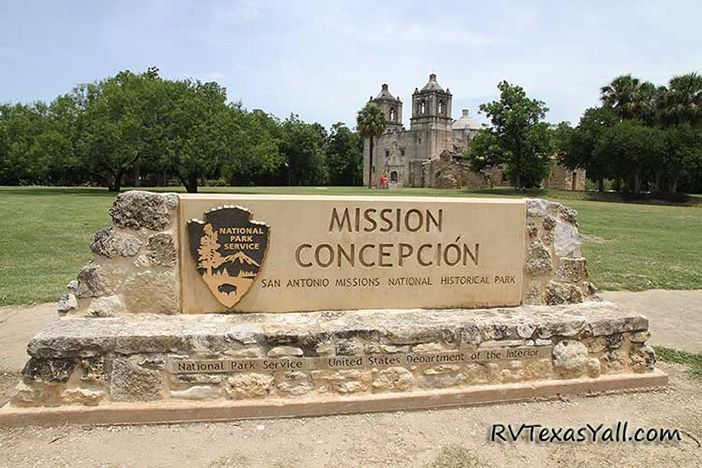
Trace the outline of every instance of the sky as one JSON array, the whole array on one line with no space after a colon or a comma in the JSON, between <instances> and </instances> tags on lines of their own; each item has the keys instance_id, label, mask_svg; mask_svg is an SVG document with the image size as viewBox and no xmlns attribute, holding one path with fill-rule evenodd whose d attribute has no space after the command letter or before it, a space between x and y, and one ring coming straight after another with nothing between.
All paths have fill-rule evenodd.
<instances>
[{"instance_id":1,"label":"sky","mask_svg":"<svg viewBox=\"0 0 702 468\"><path fill-rule=\"evenodd\" d=\"M76 84L95 81L126 69L139 72L155 65L167 79L193 78L217 82L226 87L230 101L241 101L247 109L259 108L283 118L294 112L304 120L329 126L339 121L354 126L356 112L388 82L391 93L408 103L415 88L424 86L430 73L437 73L439 83L453 93L453 117L458 118L463 107L476 114L480 104L497 98L497 83L502 80L522 86L530 97L544 101L549 109L546 120L577 122L584 109L598 104L599 89L617 75L629 73L661 85L677 74L702 71L702 1L498 1L290 1L174 1L67 0L53 1L0 1L0 102L48 101L71 90ZM406 104L403 121L409 127L410 106Z\"/></svg>"}]
</instances>

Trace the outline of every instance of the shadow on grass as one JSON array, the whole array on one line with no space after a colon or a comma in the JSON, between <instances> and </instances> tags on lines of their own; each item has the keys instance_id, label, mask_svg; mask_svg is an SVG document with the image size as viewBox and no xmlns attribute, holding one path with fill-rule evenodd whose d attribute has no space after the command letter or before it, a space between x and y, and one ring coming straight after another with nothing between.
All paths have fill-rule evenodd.
<instances>
[{"instance_id":1,"label":"shadow on grass","mask_svg":"<svg viewBox=\"0 0 702 468\"><path fill-rule=\"evenodd\" d=\"M33 196L62 195L87 196L93 197L97 196L114 197L118 194L114 192L110 192L105 188L95 187L58 187L36 186L28 187L6 186L0 186L0 194L6 194L16 196Z\"/></svg>"},{"instance_id":2,"label":"shadow on grass","mask_svg":"<svg viewBox=\"0 0 702 468\"><path fill-rule=\"evenodd\" d=\"M677 193L672 194L660 193L634 193L612 192L595 192L543 189L539 188L533 189L518 190L512 187L496 187L489 189L463 189L463 193L470 194L470 193L487 195L510 196L541 198L554 198L574 200L654 205L689 206L702 205L702 196Z\"/></svg>"}]
</instances>

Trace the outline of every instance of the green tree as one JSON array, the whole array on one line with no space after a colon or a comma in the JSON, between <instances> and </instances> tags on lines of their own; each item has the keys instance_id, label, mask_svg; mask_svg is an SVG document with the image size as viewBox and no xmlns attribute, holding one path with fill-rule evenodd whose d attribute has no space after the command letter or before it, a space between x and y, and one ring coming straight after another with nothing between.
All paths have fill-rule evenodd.
<instances>
[{"instance_id":1,"label":"green tree","mask_svg":"<svg viewBox=\"0 0 702 468\"><path fill-rule=\"evenodd\" d=\"M155 100L159 110L154 129L157 136L155 145L169 171L177 177L189 193L196 193L201 181L215 175L232 150L227 133L231 128L232 111L227 109L225 89L214 82L204 83L194 80L164 81L159 80L159 91Z\"/></svg>"},{"instance_id":2,"label":"green tree","mask_svg":"<svg viewBox=\"0 0 702 468\"><path fill-rule=\"evenodd\" d=\"M280 152L284 159L283 167L288 185L324 185L327 180L325 153L326 130L318 123L309 124L301 121L297 115L291 115L282 124L280 131Z\"/></svg>"},{"instance_id":3,"label":"green tree","mask_svg":"<svg viewBox=\"0 0 702 468\"><path fill-rule=\"evenodd\" d=\"M516 188L538 187L549 172L553 148L552 133L548 124L542 120L548 110L543 102L528 98L522 88L504 81L498 84L500 100L480 105L480 110L486 113L492 124L491 128L482 129L477 133L468 156L473 169L480 170L494 166L503 166L506 174L513 182Z\"/></svg>"},{"instance_id":4,"label":"green tree","mask_svg":"<svg viewBox=\"0 0 702 468\"><path fill-rule=\"evenodd\" d=\"M374 147L374 140L384 132L387 124L384 114L378 105L370 101L366 106L359 111L357 115L357 130L362 139L369 138L369 156L368 188L372 188L373 157Z\"/></svg>"},{"instance_id":5,"label":"green tree","mask_svg":"<svg viewBox=\"0 0 702 468\"><path fill-rule=\"evenodd\" d=\"M363 156L362 151L362 142L358 134L357 134L340 122L333 125L327 143L327 162L329 169L329 181L331 185L337 185L342 186L349 185L353 186L362 184L362 160Z\"/></svg>"},{"instance_id":6,"label":"green tree","mask_svg":"<svg viewBox=\"0 0 702 468\"><path fill-rule=\"evenodd\" d=\"M243 111L239 105L233 105L228 108L227 127L223 128L228 150L222 169L222 178L231 185L260 185L271 181L285 161L279 150L279 122L272 116L260 110L249 112Z\"/></svg>"},{"instance_id":7,"label":"green tree","mask_svg":"<svg viewBox=\"0 0 702 468\"><path fill-rule=\"evenodd\" d=\"M615 125L620 120L611 107L607 107L588 108L581 118L577 127L563 133L559 141L560 150L559 155L560 162L571 169L580 168L585 169L589 178L597 181L599 191L604 191L604 179L610 177L611 171L611 159L602 147L602 138L605 131Z\"/></svg>"},{"instance_id":8,"label":"green tree","mask_svg":"<svg viewBox=\"0 0 702 468\"><path fill-rule=\"evenodd\" d=\"M695 73L689 73L687 74L674 77L670 80L668 87L663 89L659 103L659 107L660 121L665 125L671 125L686 124L696 127L702 127L702 75Z\"/></svg>"},{"instance_id":9,"label":"green tree","mask_svg":"<svg viewBox=\"0 0 702 468\"><path fill-rule=\"evenodd\" d=\"M661 160L659 166L665 167L668 181L668 192L673 193L677 191L679 181L685 177L697 180L698 184L702 173L702 129L693 127L688 124L683 124L670 127L666 129L666 150L663 155Z\"/></svg>"},{"instance_id":10,"label":"green tree","mask_svg":"<svg viewBox=\"0 0 702 468\"><path fill-rule=\"evenodd\" d=\"M77 86L69 97L78 109L76 150L81 166L95 179L107 185L110 191L120 191L124 175L134 167L135 162L152 147L157 137L154 133L158 107L154 101L153 84L160 79L149 72L137 75L127 70L113 77L95 83Z\"/></svg>"},{"instance_id":11,"label":"green tree","mask_svg":"<svg viewBox=\"0 0 702 468\"><path fill-rule=\"evenodd\" d=\"M47 171L47 160L45 154L40 151L36 140L48 129L48 108L44 103L38 102L30 105L18 104L0 106L0 179L4 184L19 185L42 183L46 179Z\"/></svg>"},{"instance_id":12,"label":"green tree","mask_svg":"<svg viewBox=\"0 0 702 468\"><path fill-rule=\"evenodd\" d=\"M635 78L630 75L623 75L616 78L609 84L601 88L601 100L604 106L612 108L619 117L623 119L638 119L650 123L655 118L656 110L656 103L658 91L652 83Z\"/></svg>"}]
</instances>

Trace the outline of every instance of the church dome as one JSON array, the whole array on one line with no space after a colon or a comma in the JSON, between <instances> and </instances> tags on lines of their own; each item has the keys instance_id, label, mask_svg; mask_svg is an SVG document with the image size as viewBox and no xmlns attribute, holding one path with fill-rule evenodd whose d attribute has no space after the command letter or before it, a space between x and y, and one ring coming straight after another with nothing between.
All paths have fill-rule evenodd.
<instances>
[{"instance_id":1,"label":"church dome","mask_svg":"<svg viewBox=\"0 0 702 468\"><path fill-rule=\"evenodd\" d=\"M385 100L395 100L395 97L390 93L388 88L388 84L382 84L381 90L379 94L377 95L375 99L378 100L384 99Z\"/></svg>"},{"instance_id":2,"label":"church dome","mask_svg":"<svg viewBox=\"0 0 702 468\"><path fill-rule=\"evenodd\" d=\"M443 88L440 86L436 80L436 75L432 73L429 77L429 81L421 90L421 92L432 91L444 92Z\"/></svg>"},{"instance_id":3,"label":"church dome","mask_svg":"<svg viewBox=\"0 0 702 468\"><path fill-rule=\"evenodd\" d=\"M468 109L462 109L462 116L458 119L452 124L452 130L463 130L465 129L470 130L478 130L482 128L480 124L474 119L469 115Z\"/></svg>"}]
</instances>

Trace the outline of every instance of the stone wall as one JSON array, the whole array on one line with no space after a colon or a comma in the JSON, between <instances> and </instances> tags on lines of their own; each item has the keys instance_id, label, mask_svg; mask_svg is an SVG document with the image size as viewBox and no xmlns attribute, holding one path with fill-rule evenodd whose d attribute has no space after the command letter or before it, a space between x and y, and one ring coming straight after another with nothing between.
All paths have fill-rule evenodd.
<instances>
[{"instance_id":1,"label":"stone wall","mask_svg":"<svg viewBox=\"0 0 702 468\"><path fill-rule=\"evenodd\" d=\"M583 302L592 298L596 291L595 287L589 282L586 261L581 252L582 237L578 231L576 211L561 204L539 199L527 200L527 221L526 226L527 234L526 259L524 273L524 304L541 304L554 305Z\"/></svg>"},{"instance_id":2,"label":"stone wall","mask_svg":"<svg viewBox=\"0 0 702 468\"><path fill-rule=\"evenodd\" d=\"M172 193L162 194L138 191L131 191L120 194L109 211L114 225L97 231L91 246L95 258L80 270L77 280L68 283L68 292L59 301L58 310L60 314L88 315L98 317L104 317L130 313L151 313L170 314L179 312L179 277L177 239L177 217L178 197Z\"/></svg>"},{"instance_id":3,"label":"stone wall","mask_svg":"<svg viewBox=\"0 0 702 468\"><path fill-rule=\"evenodd\" d=\"M654 368L654 350L645 344L649 336L647 319L637 314L623 310L609 303L595 302L563 306L526 306L504 309L398 311L394 310L275 314L178 316L147 315L106 319L80 318L58 321L33 339L27 348L31 358L23 370L23 378L11 403L16 406L93 405L110 402L143 402L161 400L239 400L269 398L280 401L302 398L407 392L483 385L582 378L598 379L601 375L646 373ZM278 370L251 372L206 372L191 374L173 372L168 364L184 360L241 360L264 357L278 363L301 358L330 358L372 358L387 365L370 365L358 368ZM406 365L386 362L411 353L418 357L439 353L462 352L468 354L513 349L541 350L536 358L508 358L489 362L421 363Z\"/></svg>"},{"instance_id":4,"label":"stone wall","mask_svg":"<svg viewBox=\"0 0 702 468\"><path fill-rule=\"evenodd\" d=\"M551 167L549 175L543 184L544 188L561 190L578 191L582 191L586 190L586 171L583 169L570 169L563 166L554 161Z\"/></svg>"}]
</instances>

